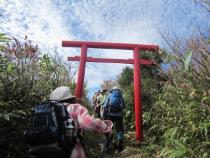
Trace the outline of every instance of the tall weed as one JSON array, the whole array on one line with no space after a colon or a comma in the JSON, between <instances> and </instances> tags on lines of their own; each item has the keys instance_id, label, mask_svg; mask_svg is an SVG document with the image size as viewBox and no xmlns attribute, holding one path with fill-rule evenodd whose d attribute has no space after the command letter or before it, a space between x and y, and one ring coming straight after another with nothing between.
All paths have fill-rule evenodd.
<instances>
[{"instance_id":1,"label":"tall weed","mask_svg":"<svg viewBox=\"0 0 210 158\"><path fill-rule=\"evenodd\" d=\"M186 50L189 52L181 54L173 52L169 56L175 55L177 60L170 64L169 69L166 73L169 79L163 86L162 92L155 96L156 101L151 110L147 115L147 124L150 124L150 129L148 130L147 137L154 143L160 145L160 156L173 158L178 157L210 157L209 147L210 149L210 69L209 65L210 61L210 51L207 39L202 37L193 39L193 37L186 42Z\"/></svg>"}]
</instances>

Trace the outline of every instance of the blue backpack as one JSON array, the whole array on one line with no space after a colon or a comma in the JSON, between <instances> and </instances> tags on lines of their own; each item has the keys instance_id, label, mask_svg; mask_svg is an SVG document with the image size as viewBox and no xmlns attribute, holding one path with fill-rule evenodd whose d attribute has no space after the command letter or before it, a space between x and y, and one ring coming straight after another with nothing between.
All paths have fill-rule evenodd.
<instances>
[{"instance_id":1,"label":"blue backpack","mask_svg":"<svg viewBox=\"0 0 210 158\"><path fill-rule=\"evenodd\" d=\"M113 93L110 94L109 101L109 112L113 113L117 113L122 112L123 108L122 107L122 95L120 91L115 91L117 90L111 92Z\"/></svg>"}]
</instances>

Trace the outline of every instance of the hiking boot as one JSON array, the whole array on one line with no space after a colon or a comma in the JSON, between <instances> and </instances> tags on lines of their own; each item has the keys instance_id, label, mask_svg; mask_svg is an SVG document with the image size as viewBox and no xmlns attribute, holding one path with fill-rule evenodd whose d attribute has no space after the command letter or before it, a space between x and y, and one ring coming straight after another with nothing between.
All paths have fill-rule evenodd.
<instances>
[{"instance_id":1,"label":"hiking boot","mask_svg":"<svg viewBox=\"0 0 210 158\"><path fill-rule=\"evenodd\" d=\"M121 140L120 139L117 145L117 151L118 153L122 151L123 151L123 141Z\"/></svg>"}]
</instances>

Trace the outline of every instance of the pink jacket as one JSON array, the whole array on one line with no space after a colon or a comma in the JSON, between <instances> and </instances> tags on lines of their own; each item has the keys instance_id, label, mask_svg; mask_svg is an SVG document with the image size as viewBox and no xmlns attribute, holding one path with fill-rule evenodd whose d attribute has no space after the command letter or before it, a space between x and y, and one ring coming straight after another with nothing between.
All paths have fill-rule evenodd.
<instances>
[{"instance_id":1,"label":"pink jacket","mask_svg":"<svg viewBox=\"0 0 210 158\"><path fill-rule=\"evenodd\" d=\"M101 120L93 117L88 114L88 110L86 108L79 104L70 104L72 105L65 104L68 106L67 109L71 118L73 118L74 121L76 125L76 128L79 128L83 130L95 131L99 133L107 133L111 132L113 124L112 123L110 120ZM81 145L79 141L78 141L74 148L70 157L71 158L86 158L84 150Z\"/></svg>"}]
</instances>

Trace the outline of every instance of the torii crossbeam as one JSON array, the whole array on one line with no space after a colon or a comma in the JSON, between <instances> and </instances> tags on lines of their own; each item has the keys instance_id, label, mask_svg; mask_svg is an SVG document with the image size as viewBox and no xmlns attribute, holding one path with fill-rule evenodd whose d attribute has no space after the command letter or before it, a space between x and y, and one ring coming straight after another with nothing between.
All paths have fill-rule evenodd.
<instances>
[{"instance_id":1,"label":"torii crossbeam","mask_svg":"<svg viewBox=\"0 0 210 158\"><path fill-rule=\"evenodd\" d=\"M84 79L86 62L97 62L112 63L133 64L134 66L134 102L135 114L136 136L136 140L138 144L143 138L142 121L142 110L141 89L141 72L140 65L152 65L153 61L142 59L140 59L140 51L156 51L160 48L159 47L158 45L146 45L138 44L116 43L94 42L78 41L62 41L62 46L65 47L80 47L81 49L81 53L80 57L78 56L72 57L68 57L68 61L80 61L78 76L75 95L76 97L81 98L82 96ZM101 58L97 58L87 57L87 48L112 49L133 50L133 59L115 59Z\"/></svg>"}]
</instances>

